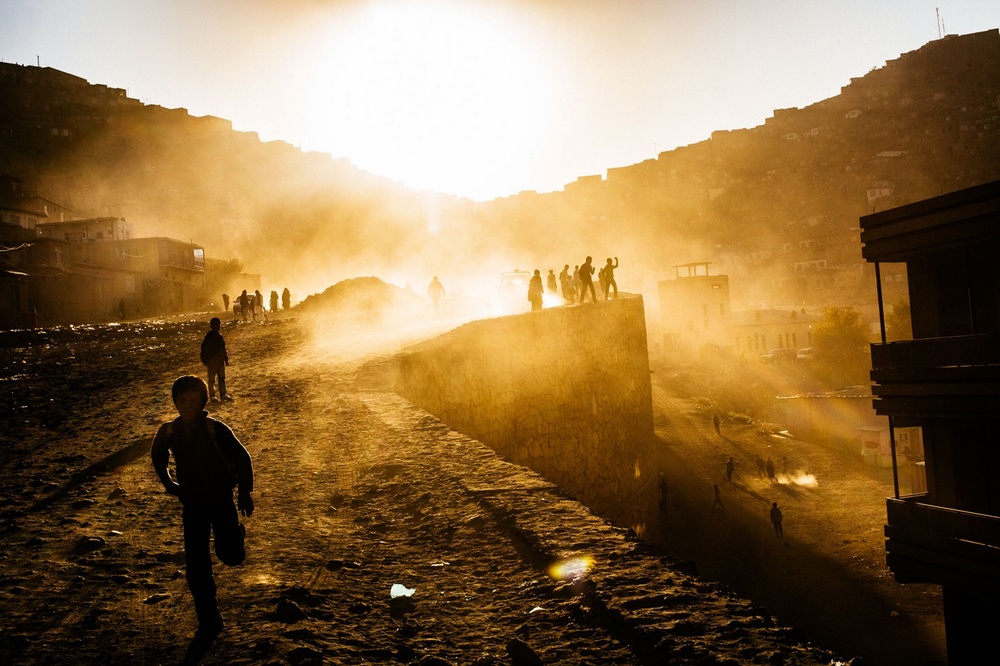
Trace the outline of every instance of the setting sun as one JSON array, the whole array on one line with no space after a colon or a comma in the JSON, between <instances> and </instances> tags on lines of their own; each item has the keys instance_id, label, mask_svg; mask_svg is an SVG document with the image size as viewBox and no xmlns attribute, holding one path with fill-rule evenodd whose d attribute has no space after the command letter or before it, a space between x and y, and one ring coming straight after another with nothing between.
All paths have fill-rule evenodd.
<instances>
[{"instance_id":1,"label":"setting sun","mask_svg":"<svg viewBox=\"0 0 1000 666\"><path fill-rule=\"evenodd\" d=\"M399 180L416 188L456 193L477 198L510 185L502 181L530 158L531 148L538 140L544 115L542 76L517 38L516 28L501 15L476 14L447 2L372 6L347 21L330 27L329 50L319 56L324 63L315 81L307 121L305 147L348 157L362 169Z\"/></svg>"}]
</instances>

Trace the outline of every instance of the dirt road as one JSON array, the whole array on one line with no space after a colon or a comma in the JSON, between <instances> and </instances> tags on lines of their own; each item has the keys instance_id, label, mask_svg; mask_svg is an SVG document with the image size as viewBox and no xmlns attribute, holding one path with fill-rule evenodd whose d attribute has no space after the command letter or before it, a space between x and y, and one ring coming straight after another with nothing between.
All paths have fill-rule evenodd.
<instances>
[{"instance_id":1,"label":"dirt road","mask_svg":"<svg viewBox=\"0 0 1000 666\"><path fill-rule=\"evenodd\" d=\"M669 499L664 525L666 548L676 555L697 561L701 574L731 585L738 593L764 605L781 620L795 625L811 638L847 654L863 654L867 663L891 665L945 664L944 633L939 587L922 585L901 586L893 581L885 563L883 528L885 521L885 498L894 492L888 471L865 468L850 453L836 447L802 441L757 426L723 420L720 437L714 431L710 406L674 397L654 373L654 425L662 446L661 468L668 479ZM768 516L772 502L777 502L783 513L784 538L776 538ZM758 476L755 456L775 461L777 482ZM726 480L725 463L732 455L737 467L731 482ZM713 506L713 484L718 484L724 509Z\"/></svg>"},{"instance_id":2,"label":"dirt road","mask_svg":"<svg viewBox=\"0 0 1000 666\"><path fill-rule=\"evenodd\" d=\"M631 545L572 502L552 501L550 490L520 491L514 504L484 488L468 488L467 471L492 463L487 455L469 462L456 454L470 448L434 420L411 422L387 394L364 390L380 357L404 343L398 336L342 335L327 322L279 319L263 324L225 327L231 351L229 386L237 400L212 407L213 415L231 425L253 455L257 474L257 513L248 521L250 555L244 567L216 570L227 626L202 663L514 663L509 646L522 643L547 664L661 663L665 649L677 663L829 663L754 609L706 583L691 581L644 555L626 567ZM149 441L158 424L173 417L168 385L178 374L202 372L196 353L204 322L143 322L125 326L30 333L22 339L4 338L1 352L7 416L0 446L0 520L0 662L25 664L76 663L131 664L177 663L188 649L195 619L184 579L179 508L159 487L147 461ZM703 576L725 580L812 640L843 655L885 656L866 663L936 663L904 656L933 657L933 614L898 596L882 565L879 504L880 491L799 443L766 439L751 428L724 426L726 438L717 438L698 406L655 390L657 425L670 490L666 524L671 552L697 561ZM584 596L545 574L545 557L584 546L609 549L604 559L618 564ZM745 462L756 449L783 455L817 475L818 486L771 485L750 476ZM709 511L711 483L730 454L742 462L733 484L722 484L726 513ZM787 539L776 541L760 511L776 496L786 510ZM558 528L557 512L569 513L570 525L591 525L598 538ZM417 590L413 602L390 598L394 583ZM879 634L900 656L896 661L878 652ZM842 508L849 487L852 504Z\"/></svg>"}]
</instances>

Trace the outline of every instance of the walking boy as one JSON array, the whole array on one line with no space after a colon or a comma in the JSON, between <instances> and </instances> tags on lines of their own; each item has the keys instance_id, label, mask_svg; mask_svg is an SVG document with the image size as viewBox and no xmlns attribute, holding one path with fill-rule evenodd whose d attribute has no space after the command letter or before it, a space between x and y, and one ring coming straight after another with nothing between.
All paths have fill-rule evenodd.
<instances>
[{"instance_id":1,"label":"walking boy","mask_svg":"<svg viewBox=\"0 0 1000 666\"><path fill-rule=\"evenodd\" d=\"M198 377L187 375L176 380L172 387L172 397L179 416L172 421L161 425L153 440L151 454L153 466L167 493L178 497L181 501L187 581L193 598L198 621L197 638L212 639L223 629L224 623L217 602L210 547L210 536L214 533L215 551L220 560L228 566L240 565L245 559L244 530L238 515L251 516L254 510L252 461L249 454L227 425L208 417L204 408L208 399L206 383ZM174 459L176 482L167 469L171 452ZM233 505L233 490L238 486L237 505Z\"/></svg>"},{"instance_id":2,"label":"walking boy","mask_svg":"<svg viewBox=\"0 0 1000 666\"><path fill-rule=\"evenodd\" d=\"M222 400L230 400L231 396L227 394L226 385L225 369L229 362L225 341L220 332L221 322L219 318L215 317L210 320L210 331L206 333L202 342L200 356L203 363L207 366L208 380L208 392L213 403L217 401L215 390L215 381L217 376L219 393Z\"/></svg>"}]
</instances>

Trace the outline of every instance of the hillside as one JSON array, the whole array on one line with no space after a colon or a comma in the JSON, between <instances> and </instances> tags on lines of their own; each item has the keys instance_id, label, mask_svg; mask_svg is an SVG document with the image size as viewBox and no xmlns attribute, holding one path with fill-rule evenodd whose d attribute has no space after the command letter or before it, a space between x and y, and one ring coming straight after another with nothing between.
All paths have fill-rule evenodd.
<instances>
[{"instance_id":1,"label":"hillside","mask_svg":"<svg viewBox=\"0 0 1000 666\"><path fill-rule=\"evenodd\" d=\"M583 177L552 194L525 193L481 204L443 195L416 192L361 171L347 162L232 130L230 121L140 103L118 90L48 68L0 64L0 146L5 174L23 180L25 189L70 207L80 217L112 214L130 219L139 234L197 240L212 258L239 258L250 270L306 291L354 275L383 275L392 281L421 283L435 273L448 282L488 280L510 267L555 268L588 254L622 257L621 284L635 288L681 262L711 261L714 271L732 275L734 303L807 306L870 303L874 292L870 270L860 258L857 218L862 214L1000 178L1000 32L991 31L937 40L848 82L838 95L801 109L778 109L757 128L715 131L710 139L662 153L640 164L608 169L607 177Z\"/></svg>"}]
</instances>

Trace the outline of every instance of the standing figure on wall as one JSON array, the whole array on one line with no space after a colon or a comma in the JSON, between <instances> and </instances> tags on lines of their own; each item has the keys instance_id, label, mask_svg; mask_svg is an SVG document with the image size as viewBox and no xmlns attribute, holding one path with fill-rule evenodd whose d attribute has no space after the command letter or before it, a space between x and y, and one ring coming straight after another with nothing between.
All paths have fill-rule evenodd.
<instances>
[{"instance_id":1,"label":"standing figure on wall","mask_svg":"<svg viewBox=\"0 0 1000 666\"><path fill-rule=\"evenodd\" d=\"M595 289L592 282L592 278L595 270L592 264L592 256L587 256L585 261L579 268L579 276L581 283L579 302L582 304L585 300L586 294L589 288L593 304L597 302Z\"/></svg>"},{"instance_id":2,"label":"standing figure on wall","mask_svg":"<svg viewBox=\"0 0 1000 666\"><path fill-rule=\"evenodd\" d=\"M543 301L543 289L542 280L539 269L535 269L534 274L530 280L527 297L531 305L531 311L541 310Z\"/></svg>"},{"instance_id":3,"label":"standing figure on wall","mask_svg":"<svg viewBox=\"0 0 1000 666\"><path fill-rule=\"evenodd\" d=\"M605 300L609 300L609 292L612 287L614 291L614 298L618 299L618 291L616 282L614 276L614 271L619 265L618 258L614 257L614 263L612 266L612 259L608 257L604 270L604 292Z\"/></svg>"}]
</instances>

